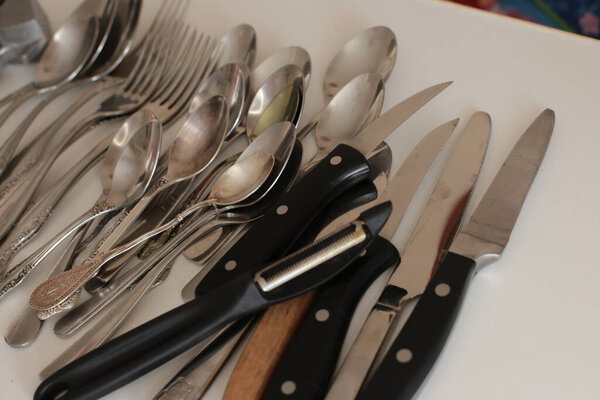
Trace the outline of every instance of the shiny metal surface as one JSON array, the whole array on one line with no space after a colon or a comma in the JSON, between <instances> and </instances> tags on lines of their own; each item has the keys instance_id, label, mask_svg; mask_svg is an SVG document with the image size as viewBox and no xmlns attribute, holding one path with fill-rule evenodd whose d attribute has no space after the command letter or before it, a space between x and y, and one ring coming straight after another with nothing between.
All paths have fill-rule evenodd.
<instances>
[{"instance_id":1,"label":"shiny metal surface","mask_svg":"<svg viewBox=\"0 0 600 400\"><path fill-rule=\"evenodd\" d=\"M157 164L160 147L161 128L160 123L154 114L146 111L140 111L128 119L114 136L101 168L101 180L104 191L93 207L70 224L53 238L31 255L2 276L0 280L0 298L19 284L65 239L81 227L99 216L117 210L135 202L140 198L149 186Z\"/></svg>"},{"instance_id":2,"label":"shiny metal surface","mask_svg":"<svg viewBox=\"0 0 600 400\"><path fill-rule=\"evenodd\" d=\"M399 313L405 303L422 293L430 279L439 257L449 244L458 228L482 163L489 138L491 127L489 115L480 112L473 115L464 130L415 228L402 255L402 265L395 270L368 316L349 352L340 367L325 398L327 400L344 400L350 398L355 398L382 346L397 324Z\"/></svg>"},{"instance_id":3,"label":"shiny metal surface","mask_svg":"<svg viewBox=\"0 0 600 400\"><path fill-rule=\"evenodd\" d=\"M367 73L357 76L349 82L334 96L326 107L319 115L319 121L316 126L315 133L317 145L320 151L328 152L334 148L340 143L354 138L363 128L373 122L379 115L383 104L384 94L384 84L379 74L373 73Z\"/></svg>"},{"instance_id":4,"label":"shiny metal surface","mask_svg":"<svg viewBox=\"0 0 600 400\"><path fill-rule=\"evenodd\" d=\"M360 74L370 72L378 73L385 82L395 63L397 52L397 42L394 34L389 28L382 26L376 26L361 32L348 42L330 63L325 75L323 89L326 101L330 99L351 80Z\"/></svg>"},{"instance_id":5,"label":"shiny metal surface","mask_svg":"<svg viewBox=\"0 0 600 400\"><path fill-rule=\"evenodd\" d=\"M391 240L406 212L413 197L427 173L459 122L459 118L443 124L435 129L419 142L412 152L407 157L381 197L381 201L391 201L393 206L393 211L388 220L382 229L379 235L389 240Z\"/></svg>"},{"instance_id":6,"label":"shiny metal surface","mask_svg":"<svg viewBox=\"0 0 600 400\"><path fill-rule=\"evenodd\" d=\"M450 82L445 82L433 86L423 90L397 104L387 111L380 117L361 131L359 135L352 140L347 141L349 144L364 154L368 154L391 133L418 110L452 83Z\"/></svg>"},{"instance_id":7,"label":"shiny metal surface","mask_svg":"<svg viewBox=\"0 0 600 400\"><path fill-rule=\"evenodd\" d=\"M450 251L478 261L484 257L488 258L500 255L508 241L523 204L544 157L551 138L554 127L555 116L554 111L547 109L541 113L520 138L511 151L468 222L461 230L450 247ZM478 262L478 268L484 266L482 262Z\"/></svg>"},{"instance_id":8,"label":"shiny metal surface","mask_svg":"<svg viewBox=\"0 0 600 400\"><path fill-rule=\"evenodd\" d=\"M252 68L256 52L256 33L253 27L247 24L240 24L232 28L222 37L220 42L222 49L218 64L218 67L231 63L237 63Z\"/></svg>"},{"instance_id":9,"label":"shiny metal surface","mask_svg":"<svg viewBox=\"0 0 600 400\"><path fill-rule=\"evenodd\" d=\"M37 0L3 0L0 4L0 64L11 62L24 63L30 63L36 61L47 44L51 34L49 24L46 16L43 10L39 5Z\"/></svg>"},{"instance_id":10,"label":"shiny metal surface","mask_svg":"<svg viewBox=\"0 0 600 400\"><path fill-rule=\"evenodd\" d=\"M240 123L245 109L248 86L248 68L240 64L229 63L217 68L201 85L192 99L190 107L190 113L194 112L197 108L212 97L218 95L222 96L228 106L228 122L225 137L227 139L231 137Z\"/></svg>"},{"instance_id":11,"label":"shiny metal surface","mask_svg":"<svg viewBox=\"0 0 600 400\"><path fill-rule=\"evenodd\" d=\"M422 293L430 279L441 253L446 250L457 232L477 178L479 170L484 158L491 130L491 123L489 115L483 112L477 112L471 117L459 139L453 153L436 185L434 190L409 240L403 255L403 267L397 269L387 283L407 290L407 298L411 298Z\"/></svg>"},{"instance_id":12,"label":"shiny metal surface","mask_svg":"<svg viewBox=\"0 0 600 400\"><path fill-rule=\"evenodd\" d=\"M297 125L302 110L304 87L304 77L302 71L296 65L286 65L276 71L266 79L254 96L249 105L246 122L246 134L250 142L253 141L263 132L274 124L283 121L289 121Z\"/></svg>"},{"instance_id":13,"label":"shiny metal surface","mask_svg":"<svg viewBox=\"0 0 600 400\"><path fill-rule=\"evenodd\" d=\"M310 55L303 48L295 46L291 46L279 50L271 55L255 68L252 72L250 77L251 87L250 93L253 97L256 93L264 84L271 75L283 67L289 65L296 65L300 70L304 78L304 90L305 92L310 81L311 71L311 62Z\"/></svg>"}]
</instances>

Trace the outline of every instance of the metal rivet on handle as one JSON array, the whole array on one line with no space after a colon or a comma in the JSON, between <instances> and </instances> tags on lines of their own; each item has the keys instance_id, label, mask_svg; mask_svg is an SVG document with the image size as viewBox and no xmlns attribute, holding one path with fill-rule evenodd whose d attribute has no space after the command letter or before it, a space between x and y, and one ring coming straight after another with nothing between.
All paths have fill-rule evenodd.
<instances>
[{"instance_id":1,"label":"metal rivet on handle","mask_svg":"<svg viewBox=\"0 0 600 400\"><path fill-rule=\"evenodd\" d=\"M320 322L324 322L328 320L330 315L329 311L325 309L319 309L315 314L315 319Z\"/></svg>"},{"instance_id":2,"label":"metal rivet on handle","mask_svg":"<svg viewBox=\"0 0 600 400\"><path fill-rule=\"evenodd\" d=\"M341 163L342 159L340 156L335 156L330 159L330 164L333 165L337 165Z\"/></svg>"},{"instance_id":3,"label":"metal rivet on handle","mask_svg":"<svg viewBox=\"0 0 600 400\"><path fill-rule=\"evenodd\" d=\"M228 271L230 271L236 268L237 264L238 263L234 260L229 260L225 265L225 269Z\"/></svg>"},{"instance_id":4,"label":"metal rivet on handle","mask_svg":"<svg viewBox=\"0 0 600 400\"><path fill-rule=\"evenodd\" d=\"M451 287L447 284L445 283L441 283L437 285L434 290L437 296L438 295L440 297L444 297L448 295L451 291Z\"/></svg>"},{"instance_id":5,"label":"metal rivet on handle","mask_svg":"<svg viewBox=\"0 0 600 400\"><path fill-rule=\"evenodd\" d=\"M405 348L400 350L396 353L396 357L397 361L404 364L409 362L411 361L413 356L411 351Z\"/></svg>"},{"instance_id":6,"label":"metal rivet on handle","mask_svg":"<svg viewBox=\"0 0 600 400\"><path fill-rule=\"evenodd\" d=\"M282 205L277 208L276 213L279 215L283 215L287 213L288 209L289 208L285 205Z\"/></svg>"},{"instance_id":7,"label":"metal rivet on handle","mask_svg":"<svg viewBox=\"0 0 600 400\"><path fill-rule=\"evenodd\" d=\"M289 395L293 394L296 390L296 384L292 381L285 381L281 386L281 392L286 395Z\"/></svg>"}]
</instances>

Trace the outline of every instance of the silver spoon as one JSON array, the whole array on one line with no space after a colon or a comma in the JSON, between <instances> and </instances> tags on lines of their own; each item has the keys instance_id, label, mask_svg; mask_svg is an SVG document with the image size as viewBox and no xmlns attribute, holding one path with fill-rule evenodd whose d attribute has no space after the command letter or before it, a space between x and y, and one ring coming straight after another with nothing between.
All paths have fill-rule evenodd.
<instances>
[{"instance_id":1,"label":"silver spoon","mask_svg":"<svg viewBox=\"0 0 600 400\"><path fill-rule=\"evenodd\" d=\"M397 42L394 34L388 27L376 26L361 32L348 42L332 60L329 65L324 79L323 92L326 102L330 101L346 84L356 77L364 73L377 73L385 83L395 63L397 52ZM321 113L317 113L297 134L298 138L302 140L317 126Z\"/></svg>"},{"instance_id":2,"label":"silver spoon","mask_svg":"<svg viewBox=\"0 0 600 400\"><path fill-rule=\"evenodd\" d=\"M156 115L148 111L143 110L134 114L126 121L113 138L102 164L101 169L102 194L91 209L83 214L30 256L14 267L0 278L0 298L21 283L60 243L74 232L99 216L126 207L141 198L151 182L156 166L160 149L161 135L161 125Z\"/></svg>"},{"instance_id":3,"label":"silver spoon","mask_svg":"<svg viewBox=\"0 0 600 400\"><path fill-rule=\"evenodd\" d=\"M274 53L266 59L253 70L251 76L251 86L250 95L254 96L258 90L273 73L283 67L291 64L297 66L301 70L304 77L305 85L304 89L306 90L310 81L311 67L311 60L309 55L302 47L292 46L281 49Z\"/></svg>"},{"instance_id":4,"label":"silver spoon","mask_svg":"<svg viewBox=\"0 0 600 400\"><path fill-rule=\"evenodd\" d=\"M277 163L275 155L278 154L288 159L295 140L291 123L283 122L270 128L268 134L260 137L245 150L233 166L220 176L210 193L209 198L190 207L178 214L176 218L130 242L95 256L82 265L51 278L37 287L32 294L29 304L36 310L42 311L45 317L60 311L72 301L73 296L86 281L96 274L105 263L154 236L178 225L186 218L200 210L214 208L211 212L203 214L202 218L207 220L235 208L252 204L262 197L276 182L282 172L281 163Z\"/></svg>"},{"instance_id":5,"label":"silver spoon","mask_svg":"<svg viewBox=\"0 0 600 400\"><path fill-rule=\"evenodd\" d=\"M179 182L187 180L201 173L217 155L223 145L228 114L228 106L222 96L214 96L198 108L194 113L190 115L181 128L170 148L167 172L137 203L129 212L123 220L103 243L97 251L106 252L116 245L124 236L128 228L155 197L162 191ZM116 271L116 267L104 269L97 277L104 281L108 280Z\"/></svg>"},{"instance_id":6,"label":"silver spoon","mask_svg":"<svg viewBox=\"0 0 600 400\"><path fill-rule=\"evenodd\" d=\"M104 77L118 66L128 51L137 22L141 5L140 0L127 0L118 2L113 11L114 15L110 28L107 32L106 42L102 45L101 51L93 65L85 69L80 75L86 75L85 79L73 80L57 88L28 114L3 144L0 150L0 175L2 175L12 160L15 152L23 137L38 115L53 101L67 91L78 85L96 81ZM34 147L30 143L29 147L32 151L27 154L27 162L31 162L40 156L34 150L40 147ZM44 134L33 139L32 143L44 139Z\"/></svg>"},{"instance_id":7,"label":"silver spoon","mask_svg":"<svg viewBox=\"0 0 600 400\"><path fill-rule=\"evenodd\" d=\"M385 82L393 68L397 54L397 42L394 33L388 28L384 26L376 26L363 31L347 42L341 50L330 63L324 78L323 90L326 101L330 101L337 92L355 77L363 73L370 72L378 73Z\"/></svg>"},{"instance_id":8,"label":"silver spoon","mask_svg":"<svg viewBox=\"0 0 600 400\"><path fill-rule=\"evenodd\" d=\"M241 64L251 68L253 64L256 52L256 32L252 26L245 24L241 24L230 29L222 38L220 42L223 49L219 61L218 66L222 66L226 64L233 63Z\"/></svg>"},{"instance_id":9,"label":"silver spoon","mask_svg":"<svg viewBox=\"0 0 600 400\"><path fill-rule=\"evenodd\" d=\"M54 34L47 47L41 57L34 81L9 95L0 101L0 107L13 103L0 117L0 126L13 111L23 102L34 95L52 90L61 85L72 80L82 72L97 50L98 40L104 34L101 30L101 21L109 4L108 0L86 0L67 19Z\"/></svg>"}]
</instances>

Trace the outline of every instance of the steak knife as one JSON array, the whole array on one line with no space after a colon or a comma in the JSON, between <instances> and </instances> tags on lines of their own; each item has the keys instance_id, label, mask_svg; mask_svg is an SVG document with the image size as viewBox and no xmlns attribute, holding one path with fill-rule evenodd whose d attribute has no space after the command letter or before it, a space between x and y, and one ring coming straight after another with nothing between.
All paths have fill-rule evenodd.
<instances>
[{"instance_id":1,"label":"steak knife","mask_svg":"<svg viewBox=\"0 0 600 400\"><path fill-rule=\"evenodd\" d=\"M364 380L382 345L397 323L400 310L405 302L423 292L441 252L446 248L446 243L453 237L467 204L484 158L491 130L490 116L483 112L477 112L471 118L464 129L452 154L423 212L412 233L405 250L400 252L402 256L402 264L392 274L345 359L325 399L330 400L348 400L356 397ZM390 223L382 229L381 236L391 239L396 229L396 224Z\"/></svg>"},{"instance_id":2,"label":"steak knife","mask_svg":"<svg viewBox=\"0 0 600 400\"><path fill-rule=\"evenodd\" d=\"M409 400L421 385L440 353L456 318L469 282L476 272L491 261L497 260L506 246L523 204L545 154L552 134L555 118L553 110L545 109L523 134L512 150L486 192L468 223L460 231L452 243L408 320L372 377L358 398L364 400L379 399Z\"/></svg>"},{"instance_id":3,"label":"steak knife","mask_svg":"<svg viewBox=\"0 0 600 400\"><path fill-rule=\"evenodd\" d=\"M366 158L382 141L408 118L451 83L442 83L423 90L394 106L362 131L353 139L336 147L309 172L300 179L285 193L278 200L225 254L205 276L196 288L196 295L202 294L244 272L252 270L287 253L313 219L326 205L353 186L368 179L371 174Z\"/></svg>"},{"instance_id":4,"label":"steak knife","mask_svg":"<svg viewBox=\"0 0 600 400\"><path fill-rule=\"evenodd\" d=\"M255 272L247 272L219 287L126 333L67 365L42 382L34 395L34 400L50 400L58 397L64 400L99 398L153 370L231 323L265 309L270 306L307 292L324 283L343 271L363 252L376 236L391 212L391 204L387 202L376 206L366 211L355 221L326 238L271 264L267 265Z\"/></svg>"},{"instance_id":5,"label":"steak knife","mask_svg":"<svg viewBox=\"0 0 600 400\"><path fill-rule=\"evenodd\" d=\"M282 396L281 387L286 382L294 382L294 396L295 400L315 398L323 395L332 374L347 328L355 307L363 293L382 272L397 265L398 260L378 256L386 252L385 248L394 246L380 237L361 259L356 261L357 265L320 290L318 294L310 293L271 308L267 311L255 329L231 377L223 400L239 398L242 392L246 399L276 399ZM405 160L396 174L387 185L380 189L378 199L344 215L332 221L319 237L326 235L353 220L364 210L386 199L391 199L393 206L392 220L399 225L413 196L418 189L422 180L458 123L457 119L439 126L422 139ZM277 348L269 343L276 341L275 334L286 336L286 340ZM320 318L327 312L326 323Z\"/></svg>"}]
</instances>

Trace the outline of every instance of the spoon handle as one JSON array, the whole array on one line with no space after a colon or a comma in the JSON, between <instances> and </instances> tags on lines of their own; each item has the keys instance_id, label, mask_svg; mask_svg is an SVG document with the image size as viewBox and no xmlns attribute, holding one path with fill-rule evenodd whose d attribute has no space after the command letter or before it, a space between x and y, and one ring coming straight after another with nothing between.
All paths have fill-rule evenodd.
<instances>
[{"instance_id":1,"label":"spoon handle","mask_svg":"<svg viewBox=\"0 0 600 400\"><path fill-rule=\"evenodd\" d=\"M59 245L74 232L81 227L99 216L105 214L114 210L117 206L105 198L101 198L92 208L83 214L51 239L44 245L26 259L15 266L0 278L0 298L20 284L24 280L28 277L31 272Z\"/></svg>"},{"instance_id":2,"label":"spoon handle","mask_svg":"<svg viewBox=\"0 0 600 400\"><path fill-rule=\"evenodd\" d=\"M37 337L43 325L43 321L38 318L36 311L31 308L28 304L24 304L21 311L11 324L5 337L5 341L12 347L22 347L30 345ZM73 252L85 234L87 228L81 228L76 234L72 236L71 241L67 247L63 251L61 256L50 272L49 277L50 277L68 268L73 256Z\"/></svg>"},{"instance_id":3,"label":"spoon handle","mask_svg":"<svg viewBox=\"0 0 600 400\"><path fill-rule=\"evenodd\" d=\"M39 93L39 90L31 83L24 86L0 100L0 108L7 107L1 115L0 113L0 126L2 126L14 111L19 108L22 104L32 97Z\"/></svg>"},{"instance_id":4,"label":"spoon handle","mask_svg":"<svg viewBox=\"0 0 600 400\"><path fill-rule=\"evenodd\" d=\"M3 144L0 150L0 176L4 173L8 165L13 159L14 154L25 133L29 128L33 122L47 106L57 98L76 85L82 83L82 81L72 81L62 86L61 86L51 93L32 110L22 121L9 137ZM35 143L41 135L32 142Z\"/></svg>"},{"instance_id":5,"label":"spoon handle","mask_svg":"<svg viewBox=\"0 0 600 400\"><path fill-rule=\"evenodd\" d=\"M80 178L99 160L106 150L108 145L107 141L103 141L94 148L56 182L48 192L46 193L27 210L21 217L18 222L13 228L0 247L0 273L4 273L10 261L17 252L27 243L31 240L47 220L57 204L69 188Z\"/></svg>"}]
</instances>

